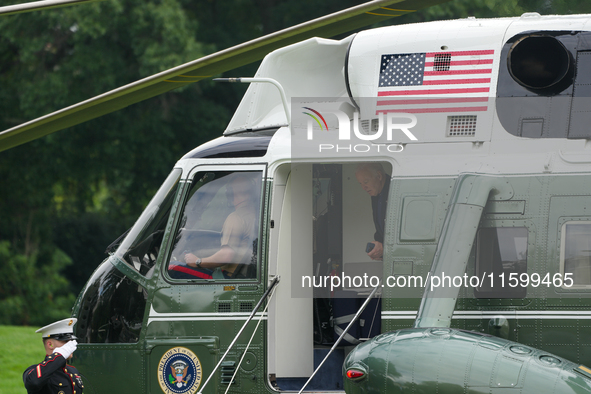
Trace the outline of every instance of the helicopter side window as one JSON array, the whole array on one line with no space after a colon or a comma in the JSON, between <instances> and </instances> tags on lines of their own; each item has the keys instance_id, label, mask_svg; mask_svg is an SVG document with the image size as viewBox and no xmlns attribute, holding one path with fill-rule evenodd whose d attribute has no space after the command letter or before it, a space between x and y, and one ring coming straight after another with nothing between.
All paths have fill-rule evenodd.
<instances>
[{"instance_id":1,"label":"helicopter side window","mask_svg":"<svg viewBox=\"0 0 591 394\"><path fill-rule=\"evenodd\" d=\"M587 222L577 222L571 221L563 224L562 229L561 252L560 261L562 274L572 274L568 276L573 279L573 287L578 288L587 288L591 287L591 223Z\"/></svg>"},{"instance_id":2,"label":"helicopter side window","mask_svg":"<svg viewBox=\"0 0 591 394\"><path fill-rule=\"evenodd\" d=\"M526 296L527 288L520 286L512 287L508 285L510 278L527 272L528 232L527 227L491 227L489 228L479 228L476 239L476 273L479 277L494 278L490 281L485 279L481 287L474 289L475 298L513 298L520 299ZM501 286L501 277L503 277L505 286Z\"/></svg>"},{"instance_id":3,"label":"helicopter side window","mask_svg":"<svg viewBox=\"0 0 591 394\"><path fill-rule=\"evenodd\" d=\"M179 183L181 173L181 169L174 169L165 181L139 218L129 232L115 253L117 257L135 269L141 274L149 278L153 272L153 268L158 257L165 229L166 224L168 220Z\"/></svg>"},{"instance_id":4,"label":"helicopter side window","mask_svg":"<svg viewBox=\"0 0 591 394\"><path fill-rule=\"evenodd\" d=\"M257 277L257 259L262 180L262 171L219 171L215 172L200 172L195 175L185 203L169 261L168 274L173 279L209 279L232 280L252 279Z\"/></svg>"}]
</instances>

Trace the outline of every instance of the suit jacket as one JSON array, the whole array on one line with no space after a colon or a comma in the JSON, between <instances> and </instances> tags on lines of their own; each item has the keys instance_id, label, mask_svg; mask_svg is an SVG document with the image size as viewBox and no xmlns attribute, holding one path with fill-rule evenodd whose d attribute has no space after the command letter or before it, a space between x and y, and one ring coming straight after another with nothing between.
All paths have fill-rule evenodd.
<instances>
[{"instance_id":1,"label":"suit jacket","mask_svg":"<svg viewBox=\"0 0 591 394\"><path fill-rule=\"evenodd\" d=\"M381 192L376 196L372 196L371 199L374 223L376 231L374 235L374 240L384 244L385 224L385 218L386 214L387 202L390 186L390 176L386 174L385 177L386 177L384 185Z\"/></svg>"}]
</instances>

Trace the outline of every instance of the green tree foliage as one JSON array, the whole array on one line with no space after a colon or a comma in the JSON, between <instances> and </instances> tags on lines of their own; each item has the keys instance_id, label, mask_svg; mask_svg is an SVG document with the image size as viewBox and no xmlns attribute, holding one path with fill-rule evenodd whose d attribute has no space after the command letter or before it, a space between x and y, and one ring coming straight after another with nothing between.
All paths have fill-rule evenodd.
<instances>
[{"instance_id":1,"label":"green tree foliage","mask_svg":"<svg viewBox=\"0 0 591 394\"><path fill-rule=\"evenodd\" d=\"M41 324L68 314L72 293L77 293L96 266L105 257L104 250L116 237L131 226L176 161L190 149L221 135L247 86L237 84L219 84L205 80L77 126L50 135L0 154L0 309L1 323L20 324ZM82 5L0 18L0 131L166 69L271 32L364 2L359 0L108 0ZM456 0L393 21L403 23L472 16L481 17L516 16L526 11L549 13L590 12L589 2L581 0ZM254 74L257 64L226 73L230 76L249 76ZM47 310L50 298L57 307L51 312ZM14 4L14 0L0 0L0 5Z\"/></svg>"},{"instance_id":2,"label":"green tree foliage","mask_svg":"<svg viewBox=\"0 0 591 394\"><path fill-rule=\"evenodd\" d=\"M12 254L29 262L31 270L44 264L41 251L52 253L58 244L76 262L66 270L61 265L56 271L73 283L59 283L70 292L78 292L90 274L105 256L105 246L132 224L175 162L189 149L218 135L225 123L230 110L210 99L199 99L203 86L165 95L122 111L24 145L0 154L0 239L10 241ZM2 130L163 70L200 57L212 50L210 44L199 43L196 38L197 19L189 17L178 0L152 2L108 0L104 2L0 18L0 87L0 125ZM0 304L9 306L10 291L3 289ZM19 324L32 319L25 316L5 323Z\"/></svg>"},{"instance_id":3,"label":"green tree foliage","mask_svg":"<svg viewBox=\"0 0 591 394\"><path fill-rule=\"evenodd\" d=\"M1 241L0 249L0 325L12 324L29 325L42 325L49 321L57 320L69 314L74 301L74 297L69 288L68 282L60 272L67 266L71 264L71 259L59 249L55 248L49 253L43 256L37 254L25 255L14 253L8 241Z\"/></svg>"}]
</instances>

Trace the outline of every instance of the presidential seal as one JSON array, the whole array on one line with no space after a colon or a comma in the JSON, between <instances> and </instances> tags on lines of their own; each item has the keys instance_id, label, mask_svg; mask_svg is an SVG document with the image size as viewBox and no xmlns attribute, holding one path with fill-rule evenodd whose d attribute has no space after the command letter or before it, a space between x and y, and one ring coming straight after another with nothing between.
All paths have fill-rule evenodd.
<instances>
[{"instance_id":1,"label":"presidential seal","mask_svg":"<svg viewBox=\"0 0 591 394\"><path fill-rule=\"evenodd\" d=\"M190 349L183 347L176 347L168 350L162 357L158 365L158 379L160 386L164 393L169 394L194 394L198 389L200 385L202 377L202 370L200 361L197 357Z\"/></svg>"}]
</instances>

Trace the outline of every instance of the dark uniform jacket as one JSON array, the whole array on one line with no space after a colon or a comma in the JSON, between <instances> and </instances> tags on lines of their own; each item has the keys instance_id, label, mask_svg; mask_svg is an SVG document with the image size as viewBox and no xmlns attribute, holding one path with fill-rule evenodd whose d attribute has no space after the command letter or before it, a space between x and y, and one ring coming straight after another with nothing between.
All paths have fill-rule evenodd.
<instances>
[{"instance_id":1,"label":"dark uniform jacket","mask_svg":"<svg viewBox=\"0 0 591 394\"><path fill-rule=\"evenodd\" d=\"M33 365L26 369L23 375L23 381L28 393L51 394L82 394L83 388L83 383L80 375L76 368L66 364L66 359L60 354L56 352L50 355L46 356L44 361L39 364Z\"/></svg>"}]
</instances>

